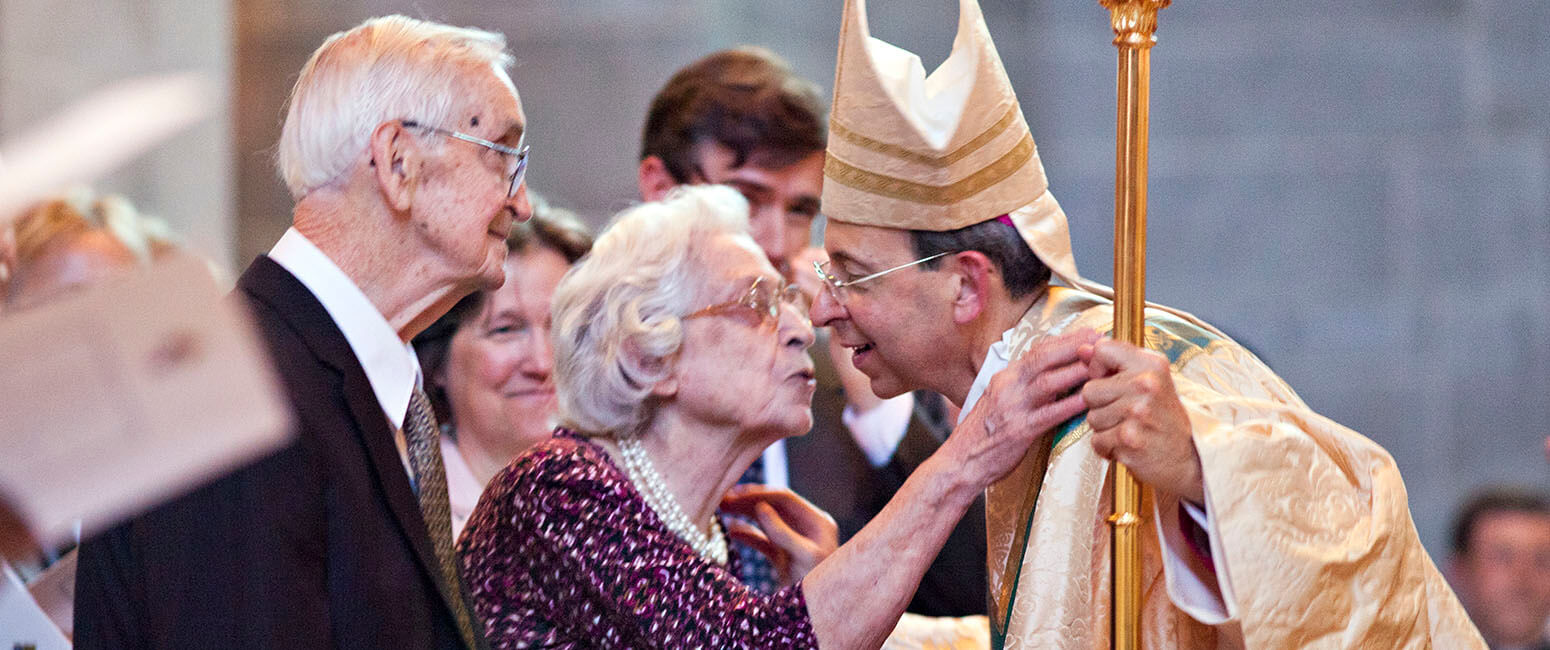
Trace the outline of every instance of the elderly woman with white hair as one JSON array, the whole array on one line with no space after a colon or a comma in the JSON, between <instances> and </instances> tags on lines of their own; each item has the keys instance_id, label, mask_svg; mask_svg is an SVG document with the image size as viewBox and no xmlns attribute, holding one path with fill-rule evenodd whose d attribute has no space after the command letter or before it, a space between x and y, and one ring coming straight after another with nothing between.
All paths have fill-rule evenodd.
<instances>
[{"instance_id":1,"label":"elderly woman with white hair","mask_svg":"<svg viewBox=\"0 0 1550 650\"><path fill-rule=\"evenodd\" d=\"M799 293L788 289L747 232L747 208L740 196L725 187L695 187L625 211L559 284L552 312L561 431L514 461L489 483L459 543L462 568L492 647L715 648L878 648L894 627L927 566L976 494L1011 469L1041 432L1081 411L1079 394L1037 408L1007 396L1024 394L1032 375L1014 366L931 459L920 467L877 518L836 551L834 523L789 493L726 493L763 448L775 440L809 430L812 366L806 351L814 336ZM787 586L768 596L748 589L729 571L725 535L715 513L725 497L729 508L754 512L767 548L785 568ZM1075 358L1050 362L1077 369Z\"/></svg>"}]
</instances>

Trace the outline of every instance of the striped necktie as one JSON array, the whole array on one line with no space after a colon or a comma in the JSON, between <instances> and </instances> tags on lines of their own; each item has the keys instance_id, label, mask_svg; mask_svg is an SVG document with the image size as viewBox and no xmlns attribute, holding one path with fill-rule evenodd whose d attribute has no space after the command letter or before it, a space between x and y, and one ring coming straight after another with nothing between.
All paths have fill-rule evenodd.
<instances>
[{"instance_id":1,"label":"striped necktie","mask_svg":"<svg viewBox=\"0 0 1550 650\"><path fill-rule=\"evenodd\" d=\"M451 518L444 464L440 450L439 428L427 397L417 386L412 392L404 428L411 466L416 479L418 501L440 566L443 582L457 620L459 631L470 649L477 647L470 614L463 597L451 534Z\"/></svg>"}]
</instances>

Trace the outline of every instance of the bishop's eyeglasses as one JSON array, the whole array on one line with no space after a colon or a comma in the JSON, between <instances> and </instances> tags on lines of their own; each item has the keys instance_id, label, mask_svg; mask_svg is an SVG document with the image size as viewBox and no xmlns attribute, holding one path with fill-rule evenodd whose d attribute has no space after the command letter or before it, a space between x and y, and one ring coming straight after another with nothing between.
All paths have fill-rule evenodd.
<instances>
[{"instance_id":1,"label":"bishop's eyeglasses","mask_svg":"<svg viewBox=\"0 0 1550 650\"><path fill-rule=\"evenodd\" d=\"M831 261L813 261L814 269L837 304L844 304L845 289L855 285L873 280L890 273L934 260L952 253L948 251L935 254L858 278L850 279L845 279L838 276L831 270Z\"/></svg>"}]
</instances>

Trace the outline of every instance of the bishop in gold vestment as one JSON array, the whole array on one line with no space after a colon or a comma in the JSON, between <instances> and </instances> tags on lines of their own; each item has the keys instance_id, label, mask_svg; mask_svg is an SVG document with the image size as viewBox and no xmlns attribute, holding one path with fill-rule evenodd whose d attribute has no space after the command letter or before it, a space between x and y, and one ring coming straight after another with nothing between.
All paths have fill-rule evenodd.
<instances>
[{"instance_id":1,"label":"bishop in gold vestment","mask_svg":"<svg viewBox=\"0 0 1550 650\"><path fill-rule=\"evenodd\" d=\"M1288 386L1241 346L1172 313L1149 312L1146 347L1163 352L1172 366L1176 390L1187 411L1203 474L1206 521L1186 527L1190 507L1175 496L1156 495L1152 507L1155 519L1143 535L1143 647L1362 648L1467 648L1484 646L1455 597L1419 543L1407 506L1405 488L1392 458L1378 445L1309 409ZM1082 421L1066 427L1050 454L1030 523L1023 501L1037 470L1029 460L989 490L987 501L992 594L1003 594L992 636L1007 648L1099 648L1108 646L1110 573L1108 465L1087 441L1092 429ZM1054 286L1004 338L1007 357L1015 359L1040 338L1082 326L1107 330L1113 320L1108 301L1091 293ZM1182 533L1195 526L1207 535L1197 552ZM1027 527L1020 546L1017 527Z\"/></svg>"},{"instance_id":2,"label":"bishop in gold vestment","mask_svg":"<svg viewBox=\"0 0 1550 650\"><path fill-rule=\"evenodd\" d=\"M987 493L992 646L1009 648L1101 648L1110 645L1109 458L1123 460L1148 486L1143 510L1142 643L1147 648L1483 648L1483 641L1418 541L1402 480L1391 457L1377 444L1315 413L1257 358L1217 330L1189 314L1158 306L1147 309L1145 349L1110 340L1079 347L1060 333L1111 329L1110 289L1081 278L1071 254L1066 216L1050 193L1035 145L975 0L960 0L960 22L952 54L928 77L917 56L868 35L865 0L847 0L841 33L823 199L829 264L820 271L831 286L813 305L814 324L829 326L882 397L922 387L942 392L975 418L978 400L1007 399L996 372L1033 374L1063 387L1074 372L1084 373L1087 414L1059 428ZM1014 396L1040 405L1071 397L1035 391Z\"/></svg>"}]
</instances>

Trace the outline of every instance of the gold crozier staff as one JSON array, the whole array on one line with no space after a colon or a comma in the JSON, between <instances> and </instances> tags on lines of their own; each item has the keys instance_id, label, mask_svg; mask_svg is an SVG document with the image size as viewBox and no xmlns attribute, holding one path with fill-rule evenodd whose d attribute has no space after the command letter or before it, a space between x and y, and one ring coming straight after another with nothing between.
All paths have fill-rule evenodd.
<instances>
[{"instance_id":1,"label":"gold crozier staff","mask_svg":"<svg viewBox=\"0 0 1550 650\"><path fill-rule=\"evenodd\" d=\"M1155 42L1156 12L1169 4L1170 0L1099 0L1109 10L1118 51L1115 209L1115 269L1114 334L1117 339L1140 346L1144 345L1146 201L1149 111L1150 49ZM1116 649L1131 650L1139 647L1141 556L1138 540L1142 511L1142 487L1123 464L1114 463L1112 481L1114 511L1109 520L1113 528L1112 561L1113 607L1111 646Z\"/></svg>"}]
</instances>

